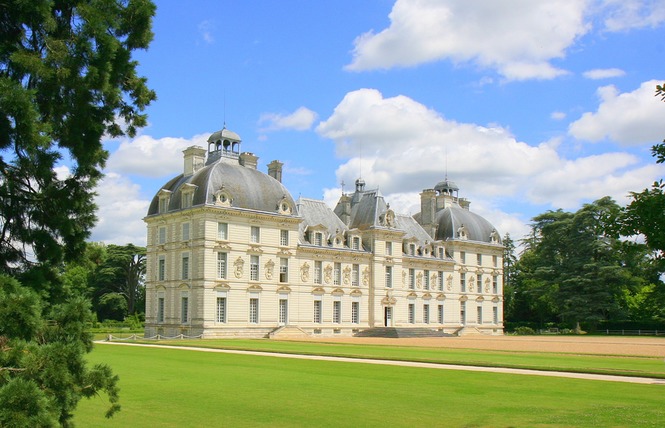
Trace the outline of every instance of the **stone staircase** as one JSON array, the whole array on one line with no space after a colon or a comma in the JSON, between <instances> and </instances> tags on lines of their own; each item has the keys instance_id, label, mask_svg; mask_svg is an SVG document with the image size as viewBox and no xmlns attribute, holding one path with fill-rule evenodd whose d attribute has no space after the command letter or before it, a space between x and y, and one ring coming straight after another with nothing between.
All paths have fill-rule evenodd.
<instances>
[{"instance_id":1,"label":"stone staircase","mask_svg":"<svg viewBox=\"0 0 665 428\"><path fill-rule=\"evenodd\" d=\"M354 337L369 337L392 338L416 338L439 337L452 337L453 335L441 331L424 328L407 328L385 327L376 327L364 330L355 334Z\"/></svg>"},{"instance_id":2,"label":"stone staircase","mask_svg":"<svg viewBox=\"0 0 665 428\"><path fill-rule=\"evenodd\" d=\"M282 326L277 328L268 334L268 338L273 339L278 339L301 338L310 337L310 335L298 327L290 326Z\"/></svg>"}]
</instances>

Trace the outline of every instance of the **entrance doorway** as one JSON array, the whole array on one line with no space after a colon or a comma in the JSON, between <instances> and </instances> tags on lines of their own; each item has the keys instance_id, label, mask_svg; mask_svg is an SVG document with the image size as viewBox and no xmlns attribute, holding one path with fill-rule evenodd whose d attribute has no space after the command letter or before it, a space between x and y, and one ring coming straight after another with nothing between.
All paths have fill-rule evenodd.
<instances>
[{"instance_id":1,"label":"entrance doorway","mask_svg":"<svg viewBox=\"0 0 665 428\"><path fill-rule=\"evenodd\" d=\"M393 319L392 321L393 315L393 307L387 306L385 307L384 308L384 326L387 327L391 327L393 323Z\"/></svg>"},{"instance_id":2,"label":"entrance doorway","mask_svg":"<svg viewBox=\"0 0 665 428\"><path fill-rule=\"evenodd\" d=\"M279 299L279 325L282 326L286 325L288 321L288 300L286 299Z\"/></svg>"}]
</instances>

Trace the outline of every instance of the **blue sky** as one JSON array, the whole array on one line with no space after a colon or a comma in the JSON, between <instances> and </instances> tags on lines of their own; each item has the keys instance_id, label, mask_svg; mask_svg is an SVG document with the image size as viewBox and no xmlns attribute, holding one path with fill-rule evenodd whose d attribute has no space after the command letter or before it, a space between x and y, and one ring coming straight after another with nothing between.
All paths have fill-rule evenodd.
<instances>
[{"instance_id":1,"label":"blue sky","mask_svg":"<svg viewBox=\"0 0 665 428\"><path fill-rule=\"evenodd\" d=\"M149 125L135 138L104 142L110 153L105 178L98 189L99 223L90 238L99 242L145 244L144 217L151 198L168 179L182 171L182 149L192 145L204 145L209 134L225 126L242 137L242 150L258 154L261 171L273 158L285 162L283 182L293 195L323 199L333 206L340 194L343 181L347 192L361 175L369 188L378 188L396 212L416 214L419 210L419 192L448 177L460 186L460 196L471 199L471 210L488 218L502 234L523 238L532 217L549 209L576 210L583 204L609 194L623 205L630 190L639 191L665 174L665 169L652 160L649 147L665 138L665 104L654 96L656 82L662 83L665 52L665 2L645 0L549 0L480 0L270 1L157 1L153 44L135 57L158 98L148 109Z\"/></svg>"}]
</instances>

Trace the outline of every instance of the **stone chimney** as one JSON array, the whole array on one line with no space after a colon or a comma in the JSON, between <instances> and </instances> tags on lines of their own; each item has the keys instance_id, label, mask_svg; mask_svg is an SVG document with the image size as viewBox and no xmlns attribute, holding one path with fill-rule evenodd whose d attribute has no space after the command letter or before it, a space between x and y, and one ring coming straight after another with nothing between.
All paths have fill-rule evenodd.
<instances>
[{"instance_id":1,"label":"stone chimney","mask_svg":"<svg viewBox=\"0 0 665 428\"><path fill-rule=\"evenodd\" d=\"M459 198L459 204L461 208L468 210L471 202L465 198Z\"/></svg>"},{"instance_id":2,"label":"stone chimney","mask_svg":"<svg viewBox=\"0 0 665 428\"><path fill-rule=\"evenodd\" d=\"M239 164L247 168L256 169L257 169L258 157L253 154L253 153L248 152L244 152L239 155Z\"/></svg>"},{"instance_id":3,"label":"stone chimney","mask_svg":"<svg viewBox=\"0 0 665 428\"><path fill-rule=\"evenodd\" d=\"M421 201L421 224L426 225L433 223L435 218L436 212L436 191L433 189L425 189L420 193Z\"/></svg>"},{"instance_id":4,"label":"stone chimney","mask_svg":"<svg viewBox=\"0 0 665 428\"><path fill-rule=\"evenodd\" d=\"M192 175L205 165L205 157L206 151L204 148L197 146L191 146L183 151L184 157L184 176L188 176Z\"/></svg>"},{"instance_id":5,"label":"stone chimney","mask_svg":"<svg viewBox=\"0 0 665 428\"><path fill-rule=\"evenodd\" d=\"M279 160L274 160L268 164L268 175L275 179L281 183L282 181L282 171L283 163L278 161Z\"/></svg>"}]
</instances>

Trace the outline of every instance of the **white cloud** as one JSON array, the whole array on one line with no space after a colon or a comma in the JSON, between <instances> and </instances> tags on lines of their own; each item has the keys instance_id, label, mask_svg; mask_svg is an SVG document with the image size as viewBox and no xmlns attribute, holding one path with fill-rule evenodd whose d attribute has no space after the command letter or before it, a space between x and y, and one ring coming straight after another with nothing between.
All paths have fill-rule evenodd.
<instances>
[{"instance_id":1,"label":"white cloud","mask_svg":"<svg viewBox=\"0 0 665 428\"><path fill-rule=\"evenodd\" d=\"M621 77L625 75L625 71L615 68L611 68L607 69L595 69L589 70L583 73L583 76L588 79L596 80L617 77Z\"/></svg>"},{"instance_id":2,"label":"white cloud","mask_svg":"<svg viewBox=\"0 0 665 428\"><path fill-rule=\"evenodd\" d=\"M412 66L448 58L456 63L471 62L484 68L493 68L510 80L533 79L550 79L568 72L551 65L550 60L564 57L567 49L581 36L588 32L590 27L584 20L586 2L575 0L553 0L545 2L532 0L478 1L455 0L444 2L432 0L397 0L389 16L391 22L389 27L377 33L370 31L358 37L354 42L353 61L345 68L356 71Z\"/></svg>"},{"instance_id":3,"label":"white cloud","mask_svg":"<svg viewBox=\"0 0 665 428\"><path fill-rule=\"evenodd\" d=\"M554 120L562 120L566 117L566 113L565 112L555 111L550 114L550 117Z\"/></svg>"},{"instance_id":4,"label":"white cloud","mask_svg":"<svg viewBox=\"0 0 665 428\"><path fill-rule=\"evenodd\" d=\"M261 131L270 131L286 129L291 129L300 131L309 130L317 117L317 114L313 111L305 107L300 107L292 113L286 115L274 113L266 113L262 114L259 120L259 124L267 124Z\"/></svg>"},{"instance_id":5,"label":"white cloud","mask_svg":"<svg viewBox=\"0 0 665 428\"><path fill-rule=\"evenodd\" d=\"M612 85L600 87L597 92L600 99L600 104L596 112L587 112L579 119L569 125L568 133L576 138L596 142L607 138L624 145L633 145L652 144L661 141L665 133L665 123L662 119L665 112L665 106L655 94L655 87L662 81L653 80L642 83L639 88L631 92L619 93L618 89Z\"/></svg>"},{"instance_id":6,"label":"white cloud","mask_svg":"<svg viewBox=\"0 0 665 428\"><path fill-rule=\"evenodd\" d=\"M146 242L146 230L142 218L146 215L150 201L142 198L140 194L140 186L132 182L128 179L116 173L108 173L99 184L96 190L98 194L95 201L98 206L98 222L92 232L91 241L102 241L109 244L123 245L129 243L144 246Z\"/></svg>"},{"instance_id":7,"label":"white cloud","mask_svg":"<svg viewBox=\"0 0 665 428\"><path fill-rule=\"evenodd\" d=\"M214 22L210 20L203 20L198 26L198 30L199 34L206 43L210 44L214 43L214 39L213 32L215 30L216 26Z\"/></svg>"},{"instance_id":8,"label":"white cloud","mask_svg":"<svg viewBox=\"0 0 665 428\"><path fill-rule=\"evenodd\" d=\"M147 135L142 135L131 140L124 140L115 152L111 154L107 164L107 170L128 174L136 174L148 177L157 177L172 176L183 170L183 158L182 151L192 145L207 147L207 139L211 133L195 135L191 139L168 137L157 139Z\"/></svg>"},{"instance_id":9,"label":"white cloud","mask_svg":"<svg viewBox=\"0 0 665 428\"><path fill-rule=\"evenodd\" d=\"M604 20L605 29L609 31L623 31L635 28L642 28L649 27L654 28L665 22L665 3L661 0L604 0L602 3L605 15Z\"/></svg>"},{"instance_id":10,"label":"white cloud","mask_svg":"<svg viewBox=\"0 0 665 428\"><path fill-rule=\"evenodd\" d=\"M574 209L585 203L609 194L622 203L630 190L640 189L664 173L661 165L641 166L635 156L620 152L570 159L563 158L558 151L560 142L556 139L535 145L520 142L505 129L497 125L487 126L451 121L410 98L402 96L384 98L380 92L372 89L362 89L347 94L328 119L321 122L317 128L319 134L334 141L338 155L347 159L336 170L337 182L346 182L345 191L352 192L355 179L362 175L368 189L377 187L398 213L413 214L419 211L419 193L425 188L432 188L447 176L460 186L460 195L472 201L471 209L491 220L502 234L509 232L516 237L524 236L525 220L515 213L537 207ZM341 188L325 189L324 200L331 206L335 204L341 192ZM511 212L505 212L506 207L510 207Z\"/></svg>"},{"instance_id":11,"label":"white cloud","mask_svg":"<svg viewBox=\"0 0 665 428\"><path fill-rule=\"evenodd\" d=\"M71 171L69 167L64 165L59 165L61 166L58 166L53 169L56 174L57 179L60 180L64 180L70 177L71 175Z\"/></svg>"}]
</instances>

